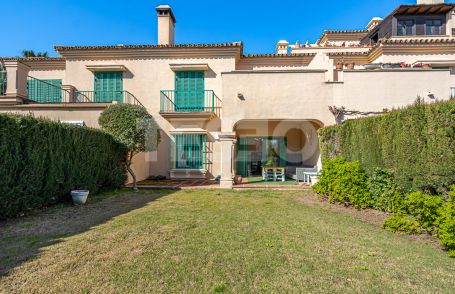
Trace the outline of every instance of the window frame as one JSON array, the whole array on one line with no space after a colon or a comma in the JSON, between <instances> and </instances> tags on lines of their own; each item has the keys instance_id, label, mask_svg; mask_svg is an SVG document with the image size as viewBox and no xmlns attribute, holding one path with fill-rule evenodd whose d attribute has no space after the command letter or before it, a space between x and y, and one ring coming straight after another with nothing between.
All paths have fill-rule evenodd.
<instances>
[{"instance_id":1,"label":"window frame","mask_svg":"<svg viewBox=\"0 0 455 294\"><path fill-rule=\"evenodd\" d=\"M174 158L173 168L180 170L191 170L198 169L196 170L206 169L207 149L207 134L175 134L173 137L175 145Z\"/></svg>"},{"instance_id":2,"label":"window frame","mask_svg":"<svg viewBox=\"0 0 455 294\"><path fill-rule=\"evenodd\" d=\"M404 18L402 19L397 19L397 36L404 36L402 37L411 36L415 36L416 34L416 23L417 23L415 19ZM403 30L399 28L401 28L402 27L402 23L406 23L409 22L413 24L409 26L410 28L410 34L408 34L408 26L406 25L403 27L405 31L404 35L403 33L402 35Z\"/></svg>"},{"instance_id":3,"label":"window frame","mask_svg":"<svg viewBox=\"0 0 455 294\"><path fill-rule=\"evenodd\" d=\"M438 18L426 18L425 21L425 35L427 36L431 36L444 35L443 30L444 22L442 19ZM440 25L438 27L433 23L437 21L441 22L440 23ZM430 32L429 34L429 28L432 28L433 32L432 33ZM431 22L432 24L430 25L427 23ZM436 32L436 28L438 28L438 32Z\"/></svg>"}]
</instances>

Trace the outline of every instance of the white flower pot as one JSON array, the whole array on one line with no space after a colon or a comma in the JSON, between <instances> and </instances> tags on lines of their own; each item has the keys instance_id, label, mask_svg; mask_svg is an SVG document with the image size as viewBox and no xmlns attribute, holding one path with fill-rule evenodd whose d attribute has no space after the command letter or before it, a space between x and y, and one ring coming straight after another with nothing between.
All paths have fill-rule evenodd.
<instances>
[{"instance_id":1,"label":"white flower pot","mask_svg":"<svg viewBox=\"0 0 455 294\"><path fill-rule=\"evenodd\" d=\"M310 181L312 186L318 183L319 181L319 177L317 176L310 176Z\"/></svg>"},{"instance_id":2,"label":"white flower pot","mask_svg":"<svg viewBox=\"0 0 455 294\"><path fill-rule=\"evenodd\" d=\"M78 205L82 205L86 203L88 198L89 192L88 190L73 190L75 191L71 191L71 193L72 199L74 204Z\"/></svg>"}]
</instances>

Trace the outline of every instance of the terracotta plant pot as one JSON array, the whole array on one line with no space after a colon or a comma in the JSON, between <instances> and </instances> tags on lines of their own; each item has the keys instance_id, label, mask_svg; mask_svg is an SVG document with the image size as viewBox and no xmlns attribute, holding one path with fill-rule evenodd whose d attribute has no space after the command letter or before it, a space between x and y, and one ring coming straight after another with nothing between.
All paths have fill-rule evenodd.
<instances>
[{"instance_id":1,"label":"terracotta plant pot","mask_svg":"<svg viewBox=\"0 0 455 294\"><path fill-rule=\"evenodd\" d=\"M336 66L337 71L338 70L342 70L344 65L342 64L344 63L337 63Z\"/></svg>"},{"instance_id":2,"label":"terracotta plant pot","mask_svg":"<svg viewBox=\"0 0 455 294\"><path fill-rule=\"evenodd\" d=\"M241 176L235 176L234 179L234 183L238 185L238 184L242 184L243 180L243 177Z\"/></svg>"},{"instance_id":3,"label":"terracotta plant pot","mask_svg":"<svg viewBox=\"0 0 455 294\"><path fill-rule=\"evenodd\" d=\"M355 65L355 63L349 63L346 65L347 69L351 70L354 69Z\"/></svg>"}]
</instances>

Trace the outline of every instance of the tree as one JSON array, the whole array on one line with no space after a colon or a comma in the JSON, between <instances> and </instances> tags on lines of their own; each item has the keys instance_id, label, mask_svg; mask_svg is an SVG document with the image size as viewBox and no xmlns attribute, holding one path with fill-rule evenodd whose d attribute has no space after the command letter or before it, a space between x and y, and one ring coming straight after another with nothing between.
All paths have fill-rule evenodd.
<instances>
[{"instance_id":1,"label":"tree","mask_svg":"<svg viewBox=\"0 0 455 294\"><path fill-rule=\"evenodd\" d=\"M23 50L22 52L22 56L27 58L28 57L48 57L48 53L46 52L38 52L36 53L32 50Z\"/></svg>"},{"instance_id":2,"label":"tree","mask_svg":"<svg viewBox=\"0 0 455 294\"><path fill-rule=\"evenodd\" d=\"M103 130L111 135L128 149L128 153L126 165L128 171L131 175L133 179L133 189L137 191L137 181L136 176L131 167L133 157L137 154L143 152L149 152L156 151L160 140L160 128L154 119L143 106L126 104L118 104L110 107L103 111L99 118L99 123L102 129Z\"/></svg>"}]
</instances>

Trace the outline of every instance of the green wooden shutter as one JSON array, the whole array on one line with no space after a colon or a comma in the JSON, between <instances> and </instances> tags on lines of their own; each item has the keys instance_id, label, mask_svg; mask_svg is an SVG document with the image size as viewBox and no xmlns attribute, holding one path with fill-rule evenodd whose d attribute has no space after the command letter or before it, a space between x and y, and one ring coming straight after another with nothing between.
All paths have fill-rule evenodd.
<instances>
[{"instance_id":1,"label":"green wooden shutter","mask_svg":"<svg viewBox=\"0 0 455 294\"><path fill-rule=\"evenodd\" d=\"M96 72L94 79L94 92L95 90L94 101L97 102L110 103L114 101L123 102L123 72Z\"/></svg>"},{"instance_id":2,"label":"green wooden shutter","mask_svg":"<svg viewBox=\"0 0 455 294\"><path fill-rule=\"evenodd\" d=\"M182 112L198 112L204 110L204 93L205 88L204 81L204 71L180 71L175 73L175 111Z\"/></svg>"},{"instance_id":3,"label":"green wooden shutter","mask_svg":"<svg viewBox=\"0 0 455 294\"><path fill-rule=\"evenodd\" d=\"M41 80L33 79L27 81L28 100L29 99L36 102L43 103L62 103L62 79L51 79Z\"/></svg>"},{"instance_id":4,"label":"green wooden shutter","mask_svg":"<svg viewBox=\"0 0 455 294\"><path fill-rule=\"evenodd\" d=\"M5 94L6 90L6 84L7 80L6 71L2 65L1 63L0 66L0 96Z\"/></svg>"},{"instance_id":5,"label":"green wooden shutter","mask_svg":"<svg viewBox=\"0 0 455 294\"><path fill-rule=\"evenodd\" d=\"M206 167L206 135L202 134L180 134L175 136L175 169L202 169Z\"/></svg>"},{"instance_id":6,"label":"green wooden shutter","mask_svg":"<svg viewBox=\"0 0 455 294\"><path fill-rule=\"evenodd\" d=\"M280 163L280 167L286 167L287 165L287 138L285 137L280 137L279 140L279 149Z\"/></svg>"},{"instance_id":7,"label":"green wooden shutter","mask_svg":"<svg viewBox=\"0 0 455 294\"><path fill-rule=\"evenodd\" d=\"M237 142L236 166L236 175L242 176L244 177L248 176L248 138L239 138Z\"/></svg>"}]
</instances>

